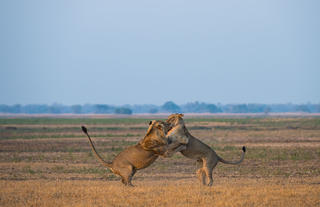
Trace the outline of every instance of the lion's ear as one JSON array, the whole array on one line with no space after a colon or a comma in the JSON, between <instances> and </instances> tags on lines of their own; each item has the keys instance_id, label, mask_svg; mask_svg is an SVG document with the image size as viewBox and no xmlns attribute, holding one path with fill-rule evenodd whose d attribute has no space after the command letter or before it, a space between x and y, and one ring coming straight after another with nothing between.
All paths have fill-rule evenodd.
<instances>
[{"instance_id":1,"label":"lion's ear","mask_svg":"<svg viewBox=\"0 0 320 207\"><path fill-rule=\"evenodd\" d=\"M149 124L150 126L152 123L152 121L150 121Z\"/></svg>"}]
</instances>

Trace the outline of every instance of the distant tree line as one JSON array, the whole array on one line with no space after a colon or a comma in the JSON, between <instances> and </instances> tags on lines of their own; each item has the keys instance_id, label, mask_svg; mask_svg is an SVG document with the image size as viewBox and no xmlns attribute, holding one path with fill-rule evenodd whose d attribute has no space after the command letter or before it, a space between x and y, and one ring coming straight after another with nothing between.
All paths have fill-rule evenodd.
<instances>
[{"instance_id":1,"label":"distant tree line","mask_svg":"<svg viewBox=\"0 0 320 207\"><path fill-rule=\"evenodd\" d=\"M320 104L310 104L312 103L304 104L212 104L197 102L193 102L181 105L178 105L171 101L169 101L160 106L147 104L143 105L128 105L118 106L103 104L66 105L58 104L47 105L45 104L34 104L22 105L18 104L14 105L10 105L0 104L0 113L11 113L42 114L63 114L67 113L74 114L131 114L148 113L152 114L159 113L264 113L266 114L272 112L280 113L283 112L293 112L316 113L320 113Z\"/></svg>"}]
</instances>

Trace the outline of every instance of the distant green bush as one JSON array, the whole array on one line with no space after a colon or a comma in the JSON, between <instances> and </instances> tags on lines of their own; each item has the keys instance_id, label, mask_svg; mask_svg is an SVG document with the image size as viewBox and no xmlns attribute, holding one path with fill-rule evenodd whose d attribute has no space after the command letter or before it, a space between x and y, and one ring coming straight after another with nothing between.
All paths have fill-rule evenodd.
<instances>
[{"instance_id":1,"label":"distant green bush","mask_svg":"<svg viewBox=\"0 0 320 207\"><path fill-rule=\"evenodd\" d=\"M116 108L115 111L116 114L127 114L131 115L132 114L132 110L128 108L122 107L118 108Z\"/></svg>"},{"instance_id":2,"label":"distant green bush","mask_svg":"<svg viewBox=\"0 0 320 207\"><path fill-rule=\"evenodd\" d=\"M167 112L176 113L180 113L181 111L181 109L178 105L171 101L166 102L162 107L162 111L163 110Z\"/></svg>"}]
</instances>

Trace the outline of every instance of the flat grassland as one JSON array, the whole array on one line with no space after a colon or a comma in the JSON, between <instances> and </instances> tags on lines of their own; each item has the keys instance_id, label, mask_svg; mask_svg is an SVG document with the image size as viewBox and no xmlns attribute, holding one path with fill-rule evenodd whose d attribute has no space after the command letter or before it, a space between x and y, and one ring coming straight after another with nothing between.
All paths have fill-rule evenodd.
<instances>
[{"instance_id":1,"label":"flat grassland","mask_svg":"<svg viewBox=\"0 0 320 207\"><path fill-rule=\"evenodd\" d=\"M212 187L201 186L195 174L197 167L196 161L184 157L179 153L170 158L160 158L148 168L138 171L133 180L134 188L126 187L122 185L119 178L101 166L92 153L86 137L81 131L80 126L86 125L95 143L97 149L106 160L110 160L123 149L138 142L146 132L149 120L156 117L140 117L122 118L98 116L99 117L4 117L0 118L0 206L189 206L320 206L320 117L296 117L272 116L268 117L210 116L186 116L186 125L191 133L210 146L222 157L229 160L239 160L242 145L247 146L246 158L242 164L236 166L219 163L213 174L214 182ZM156 119L166 119L160 116Z\"/></svg>"}]
</instances>

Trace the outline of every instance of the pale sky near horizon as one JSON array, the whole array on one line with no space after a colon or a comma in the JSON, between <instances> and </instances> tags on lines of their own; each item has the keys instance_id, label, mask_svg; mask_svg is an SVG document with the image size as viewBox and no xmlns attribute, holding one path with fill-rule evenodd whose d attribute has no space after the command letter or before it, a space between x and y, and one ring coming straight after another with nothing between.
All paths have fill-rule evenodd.
<instances>
[{"instance_id":1,"label":"pale sky near horizon","mask_svg":"<svg viewBox=\"0 0 320 207\"><path fill-rule=\"evenodd\" d=\"M211 103L320 103L320 1L314 0L303 1L297 0L264 0L198 1L178 0L146 1L64 0L1 0L0 8L0 104L46 104L59 103L69 105L73 104L98 103L122 105L127 104L155 104L160 105L169 100L179 104L195 101Z\"/></svg>"}]
</instances>

